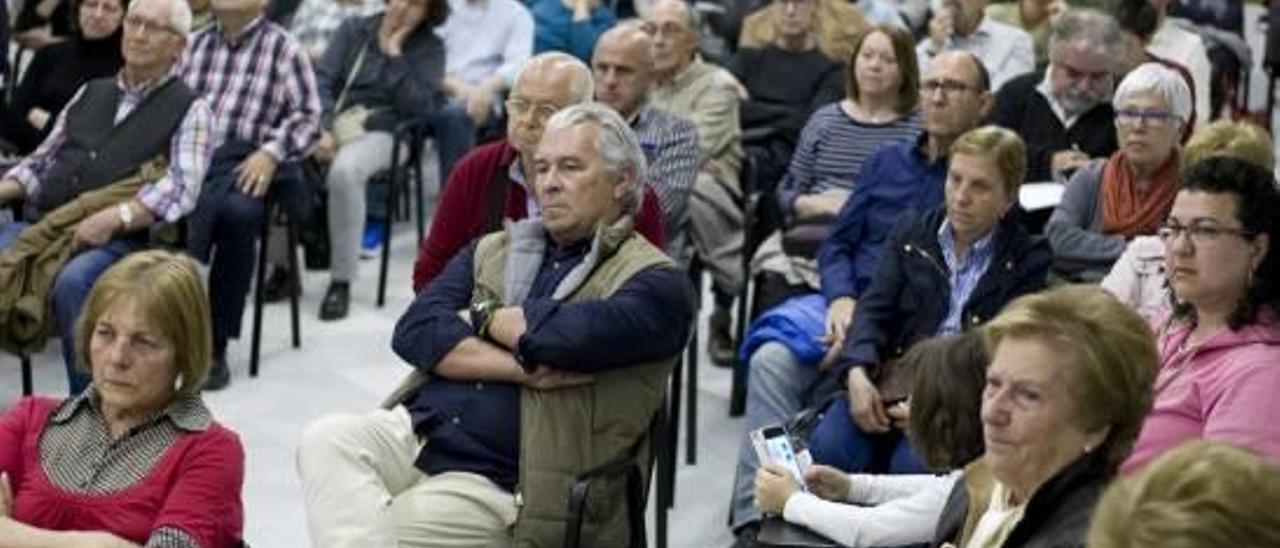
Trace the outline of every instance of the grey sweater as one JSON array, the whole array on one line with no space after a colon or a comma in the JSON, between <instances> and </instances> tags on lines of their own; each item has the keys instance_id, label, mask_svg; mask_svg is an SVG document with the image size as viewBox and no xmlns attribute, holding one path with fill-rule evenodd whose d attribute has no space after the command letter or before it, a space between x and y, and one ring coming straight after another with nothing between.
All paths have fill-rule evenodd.
<instances>
[{"instance_id":1,"label":"grey sweater","mask_svg":"<svg viewBox=\"0 0 1280 548\"><path fill-rule=\"evenodd\" d=\"M1121 235L1103 234L1102 229L1103 218L1100 189L1104 164L1100 162L1080 168L1068 181L1061 201L1053 212L1044 229L1054 255L1054 271L1064 277L1081 281L1097 281L1104 277L1123 252L1126 244L1125 238Z\"/></svg>"}]
</instances>

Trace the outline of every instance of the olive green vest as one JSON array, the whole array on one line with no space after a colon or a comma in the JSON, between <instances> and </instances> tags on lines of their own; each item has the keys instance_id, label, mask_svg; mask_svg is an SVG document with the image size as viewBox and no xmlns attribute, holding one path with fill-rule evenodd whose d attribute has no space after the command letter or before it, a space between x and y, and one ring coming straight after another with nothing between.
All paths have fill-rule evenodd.
<instances>
[{"instance_id":1,"label":"olive green vest","mask_svg":"<svg viewBox=\"0 0 1280 548\"><path fill-rule=\"evenodd\" d=\"M577 475L618 458L638 446L642 477L648 477L648 427L664 396L669 375L675 363L676 355L665 361L635 365L598 374L592 385L548 391L522 389L519 482L516 494L519 514L514 528L515 546L522 548L549 548L562 546L569 491ZM612 226L598 228L592 247L582 264L557 288L555 297L566 302L601 300L608 297L639 271L650 267L674 265L666 255L634 232L631 217L624 217ZM611 480L597 480L592 486L584 520L583 547L624 547L628 543L629 528L626 504L626 476ZM504 231L481 238L475 250L473 300L506 300L508 253L513 226ZM427 375L415 372L388 401L399 403L417 391Z\"/></svg>"}]
</instances>

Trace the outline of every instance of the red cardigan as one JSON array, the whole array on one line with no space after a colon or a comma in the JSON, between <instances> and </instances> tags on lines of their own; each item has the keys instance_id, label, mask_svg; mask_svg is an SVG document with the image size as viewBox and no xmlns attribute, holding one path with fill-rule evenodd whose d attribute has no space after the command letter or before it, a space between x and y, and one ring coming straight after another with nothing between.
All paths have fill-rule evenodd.
<instances>
[{"instance_id":1,"label":"red cardigan","mask_svg":"<svg viewBox=\"0 0 1280 548\"><path fill-rule=\"evenodd\" d=\"M203 432L184 434L165 453L143 479L124 490L105 495L70 493L52 484L40 464L38 443L47 421L60 403L54 399L29 397L21 400L0 419L0 470L8 474L14 496L12 519L34 527L63 531L79 530L108 532L138 544L145 544L153 531L163 527L179 529L195 539L202 548L234 547L240 543L243 523L241 492L244 469L243 449L236 434L214 422Z\"/></svg>"},{"instance_id":2,"label":"red cardigan","mask_svg":"<svg viewBox=\"0 0 1280 548\"><path fill-rule=\"evenodd\" d=\"M413 287L416 294L441 272L451 258L474 240L484 235L489 186L501 170L506 170L516 160L517 152L505 139L475 148L464 156L454 168L440 196L430 229L422 245L414 266ZM656 197L652 189L646 186L643 202L636 218L636 230L659 249L665 249L665 239ZM527 194L519 184L509 184L505 195L504 218L518 220L526 218Z\"/></svg>"}]
</instances>

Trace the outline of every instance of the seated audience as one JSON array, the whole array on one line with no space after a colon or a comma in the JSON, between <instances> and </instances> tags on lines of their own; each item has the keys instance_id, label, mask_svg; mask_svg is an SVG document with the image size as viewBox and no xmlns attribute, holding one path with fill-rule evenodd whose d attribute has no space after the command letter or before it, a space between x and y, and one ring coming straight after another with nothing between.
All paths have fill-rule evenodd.
<instances>
[{"instance_id":1,"label":"seated audience","mask_svg":"<svg viewBox=\"0 0 1280 548\"><path fill-rule=\"evenodd\" d=\"M1249 448L1273 461L1280 462L1280 429L1275 426L1276 395L1280 387L1280 326L1276 313L1280 299L1280 236L1275 213L1280 210L1280 198L1271 171L1233 158L1210 158L1188 169L1166 222L1160 229L1173 305L1171 315L1157 323L1157 345L1160 350L1160 372L1155 383L1155 402L1124 470L1137 471L1163 452L1189 439L1223 440Z\"/></svg>"},{"instance_id":2,"label":"seated audience","mask_svg":"<svg viewBox=\"0 0 1280 548\"><path fill-rule=\"evenodd\" d=\"M54 122L50 134L39 147L0 179L0 206L23 202L30 224L13 222L0 226L0 288L0 347L29 353L40 351L51 329L59 335L71 394L80 393L89 381L76 367L75 323L95 281L115 261L148 245L148 227L158 222L176 222L191 212L209 161L214 123L208 104L174 74L173 67L183 51L190 15L184 0L135 0L124 19L123 68L116 76L93 80L82 86Z\"/></svg>"},{"instance_id":3,"label":"seated audience","mask_svg":"<svg viewBox=\"0 0 1280 548\"><path fill-rule=\"evenodd\" d=\"M321 320L339 320L348 315L351 282L356 278L366 214L366 184L373 175L390 167L394 127L405 119L426 119L440 102L445 50L433 30L449 15L446 0L388 0L385 13L346 21L315 68L323 116L329 121L313 154L329 165L326 176L328 224L331 254L331 279L318 313Z\"/></svg>"},{"instance_id":4,"label":"seated audience","mask_svg":"<svg viewBox=\"0 0 1280 548\"><path fill-rule=\"evenodd\" d=\"M1115 114L1110 102L1115 86L1115 75L1122 50L1120 32L1113 18L1098 11L1080 9L1067 11L1055 21L1050 39L1048 65L1045 69L1014 78L998 91L993 121L1016 132L1026 140L1028 152L1026 180L1036 182L1064 179L1077 169L1097 159L1111 156L1116 150Z\"/></svg>"},{"instance_id":5,"label":"seated audience","mask_svg":"<svg viewBox=\"0 0 1280 548\"><path fill-rule=\"evenodd\" d=\"M448 100L432 119L432 131L439 158L439 180L442 184L448 180L457 161L475 146L477 129L498 118L503 99L511 87L520 68L530 57L533 45L534 23L528 10L519 0L449 0L450 15L443 25L437 28L437 35L444 41L446 68L444 87ZM475 29L487 29L479 33Z\"/></svg>"},{"instance_id":6,"label":"seated audience","mask_svg":"<svg viewBox=\"0 0 1280 548\"><path fill-rule=\"evenodd\" d=\"M1127 241L1137 236L1154 234L1166 216L1177 192L1180 175L1178 144L1183 125L1189 120L1191 102L1189 89L1177 73L1158 64L1148 63L1129 73L1117 88L1113 103L1116 114L1116 130L1119 149L1104 163L1095 163L1078 169L1067 183L1061 202L1056 206L1045 227L1045 234L1053 247L1056 274L1070 279L1097 281L1103 277L1123 251Z\"/></svg>"},{"instance_id":7,"label":"seated audience","mask_svg":"<svg viewBox=\"0 0 1280 548\"><path fill-rule=\"evenodd\" d=\"M663 400L666 382L689 332L693 301L686 274L661 251L633 232L632 217L642 197L643 152L625 121L607 106L590 104L570 106L550 119L535 156L538 178L534 189L543 216L519 221L466 247L419 296L398 322L391 346L414 370L389 401L391 407L362 415L339 415L323 418L303 431L298 457L311 539L315 546L558 546L564 544L567 487L581 473L632 454ZM593 485L591 509L583 522L584 544L591 546L624 546L629 538L625 481Z\"/></svg>"},{"instance_id":8,"label":"seated audience","mask_svg":"<svg viewBox=\"0 0 1280 548\"><path fill-rule=\"evenodd\" d=\"M593 55L592 64L596 100L612 108L628 121L645 151L648 166L641 180L656 194L666 238L666 251L679 264L687 266L691 249L689 241L689 199L697 177L699 154L697 128L691 121L650 105L649 98L653 84L654 59L652 39L637 21L618 25L601 36Z\"/></svg>"},{"instance_id":9,"label":"seated audience","mask_svg":"<svg viewBox=\"0 0 1280 548\"><path fill-rule=\"evenodd\" d=\"M215 24L195 35L183 58L182 78L216 107L212 140L216 147L208 173L201 186L197 206L188 225L188 252L210 266L209 287L213 329L213 364L206 390L223 389L231 380L225 352L230 339L238 337L256 258L255 245L265 218L268 189L296 221L305 216L304 204L309 203L296 162L308 154L320 139L320 102L311 61L285 29L263 17L264 1L242 0L217 7ZM251 67L245 71L231 67Z\"/></svg>"},{"instance_id":10,"label":"seated audience","mask_svg":"<svg viewBox=\"0 0 1280 548\"><path fill-rule=\"evenodd\" d=\"M1159 22L1147 48L1150 53L1161 58L1184 64L1194 81L1193 91L1195 116L1194 123L1201 126L1208 123L1212 110L1210 106L1212 69L1204 42L1194 31L1189 30L1170 20L1167 14L1174 0L1148 0L1156 10Z\"/></svg>"},{"instance_id":11,"label":"seated audience","mask_svg":"<svg viewBox=\"0 0 1280 548\"><path fill-rule=\"evenodd\" d=\"M1164 245L1158 236L1141 236L1130 240L1123 253L1100 284L1149 320L1159 319L1168 310L1169 300L1164 260ZM1241 160L1267 170L1274 168L1274 146L1269 134L1254 124L1223 121L1216 121L1195 132L1187 142L1183 152L1183 171L1211 157L1229 157Z\"/></svg>"},{"instance_id":12,"label":"seated audience","mask_svg":"<svg viewBox=\"0 0 1280 548\"><path fill-rule=\"evenodd\" d=\"M948 541L955 546L1084 546L1088 525L1098 499L1131 447L1151 402L1157 357L1149 329L1141 318L1102 289L1075 284L1016 299L983 329L992 361L988 368L981 408L985 454L966 467L962 479L953 490L939 522L934 547Z\"/></svg>"},{"instance_id":13,"label":"seated audience","mask_svg":"<svg viewBox=\"0 0 1280 548\"><path fill-rule=\"evenodd\" d=\"M983 67L978 60L966 52L949 52L939 56L921 86L920 99L926 132L915 140L883 147L867 161L859 181L837 220L837 227L825 240L819 259L824 295L810 295L788 300L759 318L741 349L751 369L746 405L746 432L783 420L832 393L839 380L831 369L816 367L826 353L837 353L854 313L854 289L865 290L878 263L881 248L903 211L930 211L942 203L951 145L984 118L992 103ZM749 441L744 435L738 461L730 523L735 529L757 518L751 505L751 483L757 463ZM760 327L768 324L771 315L787 320L805 316L826 317L801 327L804 336L792 338L779 337Z\"/></svg>"},{"instance_id":14,"label":"seated audience","mask_svg":"<svg viewBox=\"0 0 1280 548\"><path fill-rule=\"evenodd\" d=\"M886 5L880 0L862 0L855 2L836 0L816 0L816 19L813 32L816 36L818 49L828 58L834 61L840 61L849 57L854 49L853 43L859 34L876 24L896 24L901 26L901 22L892 20L888 15L893 9L885 10ZM760 49L777 42L779 29L777 22L789 5L779 0L767 2L743 19L738 39L738 49ZM873 22L865 10L874 11L878 20Z\"/></svg>"},{"instance_id":15,"label":"seated audience","mask_svg":"<svg viewBox=\"0 0 1280 548\"><path fill-rule=\"evenodd\" d=\"M60 401L44 397L25 397L0 418L0 546L170 546L232 548L240 545L243 522L241 492L244 476L244 454L238 435L216 422L199 394L211 361L208 306L198 266L189 258L158 250L133 254L107 269L94 287L79 318L73 345L81 368L94 379L88 389ZM150 0L135 0L129 17L149 11L145 5L164 5Z\"/></svg>"},{"instance_id":16,"label":"seated audience","mask_svg":"<svg viewBox=\"0 0 1280 548\"><path fill-rule=\"evenodd\" d=\"M468 154L458 165L441 195L432 219L431 228L422 244L414 266L413 283L415 293L419 292L442 271L449 261L475 239L502 228L504 221L538 217L542 211L533 197L532 183L536 176L533 156L548 119L559 110L592 100L594 86L590 69L577 59L562 52L550 52L532 57L521 69L506 105L508 114L506 139L479 147ZM652 189L642 185L646 194L636 216L636 230L660 249L665 243L660 211Z\"/></svg>"},{"instance_id":17,"label":"seated audience","mask_svg":"<svg viewBox=\"0 0 1280 548\"><path fill-rule=\"evenodd\" d=\"M996 315L1011 299L1044 288L1052 256L1045 240L1029 235L1017 220L1016 209L1025 157L1021 139L1006 129L989 126L966 133L954 144L945 189L945 205L932 211L904 213L884 245L873 281L859 299L855 316L831 367L848 389L848 400L837 403L809 442L815 460L850 471L911 471L919 465L893 422L890 401L904 396L903 376L896 371L902 352L924 338L975 328ZM878 462L874 455L894 454L890 462Z\"/></svg>"},{"instance_id":18,"label":"seated audience","mask_svg":"<svg viewBox=\"0 0 1280 548\"><path fill-rule=\"evenodd\" d=\"M840 64L818 51L815 33L817 0L790 0L774 19L775 40L759 47L739 48L726 66L746 90L747 96L740 106L744 146L756 161L756 178L772 187L784 172L806 120L814 110L840 98Z\"/></svg>"},{"instance_id":19,"label":"seated audience","mask_svg":"<svg viewBox=\"0 0 1280 548\"><path fill-rule=\"evenodd\" d=\"M616 16L611 5L600 0L526 0L534 22L533 53L553 51L565 52L584 62L589 62L599 36L615 24Z\"/></svg>"},{"instance_id":20,"label":"seated audience","mask_svg":"<svg viewBox=\"0 0 1280 548\"><path fill-rule=\"evenodd\" d=\"M778 184L777 192L784 230L808 225L825 226L833 221L859 179L863 162L882 146L917 137L923 128L917 111L919 78L911 34L901 28L884 26L871 29L861 39L846 69L846 98L817 110L805 126L788 168ZM755 307L760 311L769 308L792 294L819 289L813 252L784 254L783 234L777 231L762 242L753 259L753 270L764 273Z\"/></svg>"},{"instance_id":21,"label":"seated audience","mask_svg":"<svg viewBox=\"0 0 1280 548\"><path fill-rule=\"evenodd\" d=\"M928 26L927 36L918 43L917 55L921 74L926 73L931 60L941 52L955 50L968 51L982 60L991 78L991 89L998 90L1009 80L1035 69L1034 48L1031 36L1021 29L993 20L983 14L988 0L945 0L933 14Z\"/></svg>"},{"instance_id":22,"label":"seated audience","mask_svg":"<svg viewBox=\"0 0 1280 548\"><path fill-rule=\"evenodd\" d=\"M17 85L0 122L0 137L19 154L29 154L47 135L59 113L84 83L100 78L115 75L124 63L121 51L121 28L126 9L125 0L81 0L76 5L77 24L70 40L37 50L25 72L21 83Z\"/></svg>"},{"instance_id":23,"label":"seated audience","mask_svg":"<svg viewBox=\"0 0 1280 548\"><path fill-rule=\"evenodd\" d=\"M985 15L995 21L1024 30L1032 37L1034 48L1036 66L1040 67L1049 62L1049 46L1052 24L1057 17L1068 10L1068 3L1064 0L1014 0L1007 2L993 3L986 6Z\"/></svg>"},{"instance_id":24,"label":"seated audience","mask_svg":"<svg viewBox=\"0 0 1280 548\"><path fill-rule=\"evenodd\" d=\"M1114 482L1099 501L1095 518L1090 525L1088 543L1091 548L1135 548L1153 546L1176 548L1210 547L1269 548L1280 545L1280 514L1274 511L1280 504L1280 467L1247 450L1222 442L1196 441L1185 443L1166 453L1141 472Z\"/></svg>"},{"instance_id":25,"label":"seated audience","mask_svg":"<svg viewBox=\"0 0 1280 548\"><path fill-rule=\"evenodd\" d=\"M318 64L344 23L351 19L361 19L369 17L390 6L383 0L301 0L288 23L289 30L303 50L312 60Z\"/></svg>"},{"instance_id":26,"label":"seated audience","mask_svg":"<svg viewBox=\"0 0 1280 548\"><path fill-rule=\"evenodd\" d=\"M808 491L800 492L789 477L773 464L756 471L755 505L761 512L782 516L786 521L802 525L848 547L898 546L930 541L947 497L961 474L959 470L984 452L979 410L988 360L980 334L972 331L965 334L922 341L904 355L900 364L908 371L914 371L910 400L897 405L909 418L905 420L909 437L927 465L940 474L894 475L850 474L823 464L812 465L803 473Z\"/></svg>"},{"instance_id":27,"label":"seated audience","mask_svg":"<svg viewBox=\"0 0 1280 548\"><path fill-rule=\"evenodd\" d=\"M691 238L699 260L711 276L714 304L707 338L710 358L716 363L726 364L732 361L734 345L731 332L731 305L742 283L742 255L743 232L742 189L738 178L742 160L739 83L728 71L698 58L700 18L691 5L682 0L659 0L647 12L644 23L654 37L656 87L652 99L654 105L693 122L698 127L700 150L700 169L690 201Z\"/></svg>"}]
</instances>

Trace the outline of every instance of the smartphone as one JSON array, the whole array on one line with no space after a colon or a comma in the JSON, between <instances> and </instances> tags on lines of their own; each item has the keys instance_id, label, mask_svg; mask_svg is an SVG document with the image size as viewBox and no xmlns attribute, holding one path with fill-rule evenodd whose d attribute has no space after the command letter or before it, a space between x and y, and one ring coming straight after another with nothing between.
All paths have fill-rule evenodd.
<instances>
[{"instance_id":1,"label":"smartphone","mask_svg":"<svg viewBox=\"0 0 1280 548\"><path fill-rule=\"evenodd\" d=\"M802 490L807 490L803 476L803 468L807 465L797 453L792 444L788 433L782 425L774 425L755 430L750 434L759 462L764 463L771 463L785 468L796 484Z\"/></svg>"}]
</instances>

